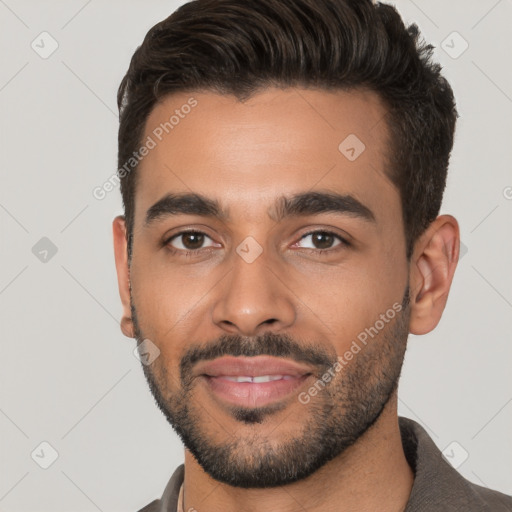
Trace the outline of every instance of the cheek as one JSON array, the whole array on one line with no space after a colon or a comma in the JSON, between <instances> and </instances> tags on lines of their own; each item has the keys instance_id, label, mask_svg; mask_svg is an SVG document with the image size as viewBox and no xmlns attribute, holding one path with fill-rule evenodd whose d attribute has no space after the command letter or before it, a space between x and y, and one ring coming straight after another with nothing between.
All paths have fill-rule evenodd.
<instances>
[{"instance_id":1,"label":"cheek","mask_svg":"<svg viewBox=\"0 0 512 512\"><path fill-rule=\"evenodd\" d=\"M206 318L205 308L209 307L210 291L220 279L215 270L206 271L199 265L195 266L171 265L157 258L150 258L139 257L138 262L133 264L131 274L133 302L137 311L137 318L142 333L157 344L162 352L174 353L179 352L181 345L188 342L192 337L198 338L197 328ZM200 338L193 341L202 341Z\"/></svg>"},{"instance_id":2,"label":"cheek","mask_svg":"<svg viewBox=\"0 0 512 512\"><path fill-rule=\"evenodd\" d=\"M375 257L361 259L358 265L351 265L332 267L319 273L301 273L300 277L289 283L290 288L300 300L298 304L299 309L304 311L303 321L308 322L307 318L317 324L321 323L328 328L326 332L338 354L344 353L358 336L374 326L377 321L381 325L381 316L390 310L394 313L393 307L401 304L406 278L405 272L399 271L400 267L396 264L390 265L387 260L383 259L381 251L375 250Z\"/></svg>"},{"instance_id":3,"label":"cheek","mask_svg":"<svg viewBox=\"0 0 512 512\"><path fill-rule=\"evenodd\" d=\"M308 331L317 331L330 340L337 352L350 342L352 334L357 331L370 315L374 298L370 283L352 263L324 266L313 272L311 264L302 269L295 268L295 272L288 272L286 278L286 290L281 289L282 293L287 293L290 301L294 304L297 310L297 329Z\"/></svg>"},{"instance_id":4,"label":"cheek","mask_svg":"<svg viewBox=\"0 0 512 512\"><path fill-rule=\"evenodd\" d=\"M405 256L405 246L397 231L379 237L370 247L366 258L361 264L358 274L360 285L367 299L372 307L368 310L380 314L396 301L400 302L407 282L408 266Z\"/></svg>"}]
</instances>

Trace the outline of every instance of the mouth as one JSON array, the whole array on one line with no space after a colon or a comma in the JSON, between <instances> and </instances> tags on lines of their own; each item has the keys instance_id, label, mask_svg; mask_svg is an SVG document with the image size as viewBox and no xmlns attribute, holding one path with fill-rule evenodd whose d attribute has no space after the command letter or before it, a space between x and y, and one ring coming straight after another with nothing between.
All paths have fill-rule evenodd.
<instances>
[{"instance_id":1,"label":"mouth","mask_svg":"<svg viewBox=\"0 0 512 512\"><path fill-rule=\"evenodd\" d=\"M267 356L241 357L226 356L215 360L199 363L196 369L196 376L205 383L208 391L214 399L226 404L240 406L249 408L260 407L288 399L312 374L312 369L308 366L291 360Z\"/></svg>"},{"instance_id":2,"label":"mouth","mask_svg":"<svg viewBox=\"0 0 512 512\"><path fill-rule=\"evenodd\" d=\"M232 376L222 375L224 376L213 377L226 380L233 382L243 382L258 383L269 382L279 380L292 380L296 377L289 375L272 375L250 376ZM212 377L211 375L207 377Z\"/></svg>"}]
</instances>

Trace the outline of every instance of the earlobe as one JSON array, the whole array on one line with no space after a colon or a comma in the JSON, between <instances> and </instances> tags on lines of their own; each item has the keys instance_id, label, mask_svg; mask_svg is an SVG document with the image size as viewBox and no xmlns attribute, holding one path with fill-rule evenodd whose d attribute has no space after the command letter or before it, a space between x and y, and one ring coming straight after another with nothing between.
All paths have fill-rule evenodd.
<instances>
[{"instance_id":1,"label":"earlobe","mask_svg":"<svg viewBox=\"0 0 512 512\"><path fill-rule=\"evenodd\" d=\"M123 310L122 318L120 324L121 330L126 337L134 338L134 330L131 316L130 293L130 280L128 259L127 246L126 225L124 216L117 216L113 222L113 236L115 260L119 292L122 304Z\"/></svg>"},{"instance_id":2,"label":"earlobe","mask_svg":"<svg viewBox=\"0 0 512 512\"><path fill-rule=\"evenodd\" d=\"M445 307L458 260L460 240L459 227L455 218L449 215L442 215L436 219L419 239L412 257L410 278L411 286L411 313L409 329L411 333L419 335L428 333L436 327L440 320Z\"/></svg>"},{"instance_id":3,"label":"earlobe","mask_svg":"<svg viewBox=\"0 0 512 512\"><path fill-rule=\"evenodd\" d=\"M127 337L132 338L136 337L135 336L133 324L131 316L129 317L128 317L123 314L123 316L120 323L122 333Z\"/></svg>"}]
</instances>

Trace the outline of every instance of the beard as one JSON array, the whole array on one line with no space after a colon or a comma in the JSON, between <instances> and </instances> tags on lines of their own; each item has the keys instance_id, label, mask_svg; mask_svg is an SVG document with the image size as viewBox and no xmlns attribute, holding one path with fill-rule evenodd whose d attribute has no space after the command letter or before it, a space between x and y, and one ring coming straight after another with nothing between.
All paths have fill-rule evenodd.
<instances>
[{"instance_id":1,"label":"beard","mask_svg":"<svg viewBox=\"0 0 512 512\"><path fill-rule=\"evenodd\" d=\"M402 308L390 322L373 338L306 404L302 402L300 414L284 418L300 428L300 432L279 442L269 434L264 436L256 426L290 405L289 401L258 407L228 407L232 418L244 425L254 426L254 432L226 433L224 442L215 442L208 433L207 423L213 421L203 406L194 396L195 382L191 370L197 362L224 356L253 356L264 355L288 358L314 366L319 371L312 373L319 379L339 363L336 355L321 348L323 344L298 343L288 335L268 332L253 339L237 335L223 335L212 343L187 346L181 359L179 382L171 389L168 372L164 365L142 365L144 374L157 405L203 470L217 481L239 488L262 488L282 486L307 478L331 460L340 455L374 425L397 389L408 338L410 311L408 285L401 303ZM132 319L136 338L139 343L144 340L132 302Z\"/></svg>"}]
</instances>

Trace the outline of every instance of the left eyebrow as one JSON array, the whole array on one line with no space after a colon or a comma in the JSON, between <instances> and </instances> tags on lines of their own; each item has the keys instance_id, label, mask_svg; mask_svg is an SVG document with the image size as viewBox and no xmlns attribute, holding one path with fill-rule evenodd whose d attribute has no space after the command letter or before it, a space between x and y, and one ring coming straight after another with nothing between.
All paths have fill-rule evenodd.
<instances>
[{"instance_id":1,"label":"left eyebrow","mask_svg":"<svg viewBox=\"0 0 512 512\"><path fill-rule=\"evenodd\" d=\"M284 196L279 197L274 205L268 210L268 214L271 219L278 222L288 217L308 216L324 213L337 213L361 219L367 222L376 223L375 215L370 209L350 194L340 194L332 192L319 192L309 191L296 194L290 197ZM147 210L145 220L146 227L157 221L169 216L184 215L194 215L217 218L223 221L229 221L229 213L223 209L218 201L196 193L187 193L185 194L167 194Z\"/></svg>"},{"instance_id":2,"label":"left eyebrow","mask_svg":"<svg viewBox=\"0 0 512 512\"><path fill-rule=\"evenodd\" d=\"M370 223L376 223L376 219L374 213L366 206L350 194L340 194L332 192L317 192L311 191L304 193L299 193L289 198L284 196L278 199L274 208L269 211L269 215L274 221L278 222L287 217L294 216L305 216L326 213L337 213L360 219Z\"/></svg>"}]
</instances>

